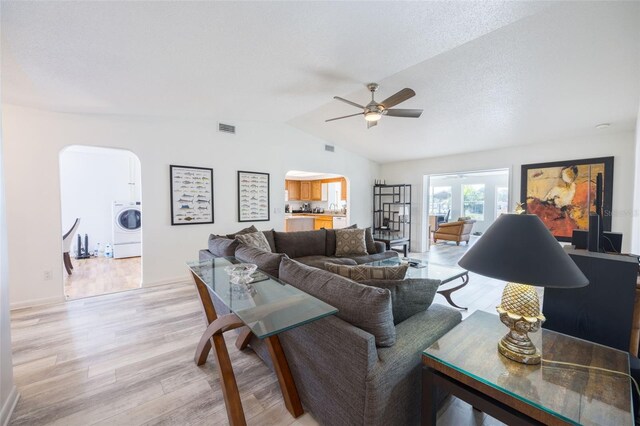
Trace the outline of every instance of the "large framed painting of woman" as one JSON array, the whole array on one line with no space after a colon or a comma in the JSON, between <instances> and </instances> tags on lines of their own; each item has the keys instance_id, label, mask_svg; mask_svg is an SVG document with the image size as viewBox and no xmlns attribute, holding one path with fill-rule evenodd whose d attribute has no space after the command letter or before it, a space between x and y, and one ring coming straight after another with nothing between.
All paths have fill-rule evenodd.
<instances>
[{"instance_id":1,"label":"large framed painting of woman","mask_svg":"<svg viewBox=\"0 0 640 426\"><path fill-rule=\"evenodd\" d=\"M603 181L602 208L601 213L604 231L611 231L612 214L613 169L614 157L594 158L522 165L521 178L521 200L528 213L538 215L558 241L571 241L572 234L574 229L587 230L589 226L589 213L596 213L595 203L596 195L596 180L598 174L602 174Z\"/></svg>"}]
</instances>

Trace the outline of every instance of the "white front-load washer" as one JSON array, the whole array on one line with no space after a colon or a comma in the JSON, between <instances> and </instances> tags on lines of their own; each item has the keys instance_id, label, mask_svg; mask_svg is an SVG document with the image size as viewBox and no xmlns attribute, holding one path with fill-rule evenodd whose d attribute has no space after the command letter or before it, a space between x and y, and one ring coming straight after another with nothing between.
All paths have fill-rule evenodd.
<instances>
[{"instance_id":1,"label":"white front-load washer","mask_svg":"<svg viewBox=\"0 0 640 426\"><path fill-rule=\"evenodd\" d=\"M119 258L134 257L141 256L141 202L119 202L117 201L113 203L113 258Z\"/></svg>"}]
</instances>

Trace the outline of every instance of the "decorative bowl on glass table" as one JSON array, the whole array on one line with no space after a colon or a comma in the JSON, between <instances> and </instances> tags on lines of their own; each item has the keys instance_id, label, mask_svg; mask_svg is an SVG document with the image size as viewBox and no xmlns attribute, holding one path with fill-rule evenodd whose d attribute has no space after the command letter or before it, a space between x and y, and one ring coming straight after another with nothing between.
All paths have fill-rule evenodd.
<instances>
[{"instance_id":1,"label":"decorative bowl on glass table","mask_svg":"<svg viewBox=\"0 0 640 426\"><path fill-rule=\"evenodd\" d=\"M225 271L230 275L230 281L234 284L248 284L253 281L252 274L257 270L257 265L248 263L240 263L225 267Z\"/></svg>"}]
</instances>

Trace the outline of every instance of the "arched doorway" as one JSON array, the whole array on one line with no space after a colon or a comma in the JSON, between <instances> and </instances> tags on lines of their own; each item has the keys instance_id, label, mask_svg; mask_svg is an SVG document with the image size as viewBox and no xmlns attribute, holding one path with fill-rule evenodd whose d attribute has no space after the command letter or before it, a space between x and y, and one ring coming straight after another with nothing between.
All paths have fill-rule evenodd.
<instances>
[{"instance_id":1,"label":"arched doorway","mask_svg":"<svg viewBox=\"0 0 640 426\"><path fill-rule=\"evenodd\" d=\"M63 277L64 294L68 300L139 288L141 284L142 237L141 169L138 157L128 150L74 145L64 148L59 155L62 230L65 234L63 240L63 250L65 262Z\"/></svg>"}]
</instances>

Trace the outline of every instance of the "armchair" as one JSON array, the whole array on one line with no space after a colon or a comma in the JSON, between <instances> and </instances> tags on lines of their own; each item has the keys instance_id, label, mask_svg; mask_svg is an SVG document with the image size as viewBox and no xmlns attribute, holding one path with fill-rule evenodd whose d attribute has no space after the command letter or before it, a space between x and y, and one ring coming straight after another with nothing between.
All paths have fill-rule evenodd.
<instances>
[{"instance_id":1,"label":"armchair","mask_svg":"<svg viewBox=\"0 0 640 426\"><path fill-rule=\"evenodd\" d=\"M473 224L477 221L461 217L458 221L446 223L441 223L434 234L434 243L440 240L455 241L458 246L460 242L465 241L468 245Z\"/></svg>"}]
</instances>

